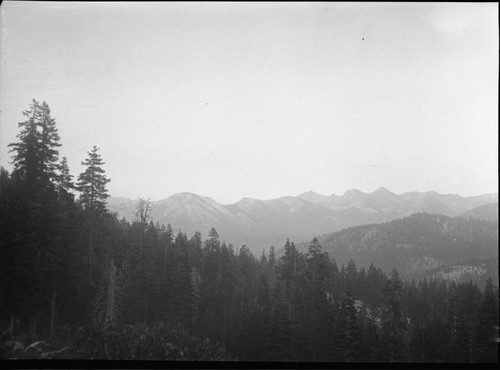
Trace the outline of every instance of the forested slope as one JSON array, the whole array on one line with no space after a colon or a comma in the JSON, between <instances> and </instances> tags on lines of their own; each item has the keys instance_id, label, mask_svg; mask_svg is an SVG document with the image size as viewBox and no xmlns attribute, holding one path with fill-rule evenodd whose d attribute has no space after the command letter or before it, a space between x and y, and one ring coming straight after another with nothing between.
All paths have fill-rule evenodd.
<instances>
[{"instance_id":1,"label":"forested slope","mask_svg":"<svg viewBox=\"0 0 500 370\"><path fill-rule=\"evenodd\" d=\"M339 264L345 264L351 257L358 265L366 267L373 263L387 272L394 268L398 269L403 279L443 276L462 281L472 280L476 282L482 282L489 277L498 283L498 222L461 218L451 218L446 216L417 213L405 218L385 223L359 226L346 229L336 233L321 235L319 239L325 250L335 257Z\"/></svg>"}]
</instances>

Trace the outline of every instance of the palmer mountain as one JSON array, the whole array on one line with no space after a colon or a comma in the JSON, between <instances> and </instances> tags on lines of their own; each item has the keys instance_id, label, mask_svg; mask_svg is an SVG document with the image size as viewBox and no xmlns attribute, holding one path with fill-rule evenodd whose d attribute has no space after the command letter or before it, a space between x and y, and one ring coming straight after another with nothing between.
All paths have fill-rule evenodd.
<instances>
[{"instance_id":1,"label":"palmer mountain","mask_svg":"<svg viewBox=\"0 0 500 370\"><path fill-rule=\"evenodd\" d=\"M220 238L237 246L245 244L256 253L272 245L280 248L288 238L297 242L310 240L315 236L333 232L359 225L380 223L397 219L419 212L442 215L452 217L463 215L474 217L485 212L473 211L479 207L493 208L498 201L498 194L487 194L470 197L464 197L454 194L440 194L433 191L396 194L384 188L380 188L369 194L356 189L349 190L342 195L321 195L311 191L295 196L289 196L268 200L244 198L234 204L223 205L210 198L190 193L179 193L162 200L151 202L151 219L162 224L170 224L176 232L179 228L190 236L198 230L205 239L212 226L219 232ZM135 218L136 201L121 197L117 198L111 197L108 201L108 209L132 222Z\"/></svg>"}]
</instances>

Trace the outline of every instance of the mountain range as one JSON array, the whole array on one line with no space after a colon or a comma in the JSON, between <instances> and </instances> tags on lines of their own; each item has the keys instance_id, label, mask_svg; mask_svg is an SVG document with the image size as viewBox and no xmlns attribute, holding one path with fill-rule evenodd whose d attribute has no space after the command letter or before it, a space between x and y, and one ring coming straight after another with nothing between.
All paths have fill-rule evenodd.
<instances>
[{"instance_id":1,"label":"mountain range","mask_svg":"<svg viewBox=\"0 0 500 370\"><path fill-rule=\"evenodd\" d=\"M383 187L371 193L365 193L356 189L348 190L341 196L333 194L328 197L311 191L295 196L289 196L268 200L244 198L234 204L223 205L210 198L190 193L179 193L162 200L151 202L151 219L162 224L170 224L176 232L179 229L190 236L198 230L205 239L213 226L220 235L220 239L231 243L237 247L245 244L256 253L260 253L262 249L274 245L279 248L288 239L298 242L310 240L316 236L359 225L380 223L397 219L419 212L444 215L449 217L462 216L472 218L498 219L498 193L466 197L454 194L440 194L434 191L396 194ZM108 209L131 221L135 220L136 200L120 197L110 197L108 201Z\"/></svg>"}]
</instances>

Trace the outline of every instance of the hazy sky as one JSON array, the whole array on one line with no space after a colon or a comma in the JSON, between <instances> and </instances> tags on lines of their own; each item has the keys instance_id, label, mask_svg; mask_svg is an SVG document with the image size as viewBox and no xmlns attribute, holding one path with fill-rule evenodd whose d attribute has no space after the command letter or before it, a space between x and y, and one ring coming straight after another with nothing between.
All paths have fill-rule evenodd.
<instances>
[{"instance_id":1,"label":"hazy sky","mask_svg":"<svg viewBox=\"0 0 500 370\"><path fill-rule=\"evenodd\" d=\"M3 2L1 7L0 82L0 164L11 170L7 144L15 141L22 114L33 98L48 102L61 136L60 154L68 157L71 172L76 177L83 169L80 163L94 144L101 148L112 196L141 197L159 200L183 190L211 197L222 203L232 203L243 197L266 199L312 190L327 195L357 188L368 193L383 185L395 193L432 190L468 196L498 191L498 3L485 3L151 3Z\"/></svg>"}]
</instances>

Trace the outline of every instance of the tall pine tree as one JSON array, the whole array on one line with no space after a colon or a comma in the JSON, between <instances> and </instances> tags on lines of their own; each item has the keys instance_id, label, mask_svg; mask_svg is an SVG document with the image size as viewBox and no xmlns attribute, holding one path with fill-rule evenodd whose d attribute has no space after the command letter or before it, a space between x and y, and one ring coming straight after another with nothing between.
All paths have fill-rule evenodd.
<instances>
[{"instance_id":1,"label":"tall pine tree","mask_svg":"<svg viewBox=\"0 0 500 370\"><path fill-rule=\"evenodd\" d=\"M109 196L107 190L106 185L110 180L106 177L104 169L101 167L104 165L101 156L97 153L99 149L95 145L92 150L88 152L88 158L81 163L87 168L78 176L77 189L81 192L79 200L85 210L87 217L87 225L86 229L88 237L88 251L87 256L88 274L87 281L90 286L92 275L92 271L94 263L94 251L95 233L98 221L105 211L106 200Z\"/></svg>"},{"instance_id":2,"label":"tall pine tree","mask_svg":"<svg viewBox=\"0 0 500 370\"><path fill-rule=\"evenodd\" d=\"M475 330L475 339L476 347L474 359L474 362L498 362L498 343L496 342L498 335L499 316L498 309L498 290L496 293L491 277L487 281L482 302L478 312L477 324Z\"/></svg>"},{"instance_id":3,"label":"tall pine tree","mask_svg":"<svg viewBox=\"0 0 500 370\"><path fill-rule=\"evenodd\" d=\"M87 250L86 257L86 290L87 314L90 315L90 303L97 292L95 285L96 282L102 279L94 274L99 260L95 253L96 249L97 232L106 211L105 205L108 194L106 185L110 180L105 176L105 172L102 167L104 163L100 155L97 153L99 149L95 145L92 150L88 152L88 158L81 163L87 168L78 176L77 189L81 192L79 202L83 206L85 214L85 223L83 233L86 237ZM103 265L100 271L105 271L105 261L100 261Z\"/></svg>"},{"instance_id":4,"label":"tall pine tree","mask_svg":"<svg viewBox=\"0 0 500 370\"><path fill-rule=\"evenodd\" d=\"M16 271L14 276L20 291L15 300L22 300L22 315L29 317L30 336L35 337L37 323L47 308L50 312L50 333L52 337L55 314L55 301L62 275L63 254L60 231L63 227L63 220L60 216L56 188L59 153L57 148L61 146L58 132L55 121L51 116L48 104L33 100L28 109L22 113L27 119L19 124L20 132L17 136L18 141L9 145L13 154L14 177L19 181L20 199L16 211L23 215L23 235L14 243L8 244L6 248L17 248L10 255Z\"/></svg>"}]
</instances>

